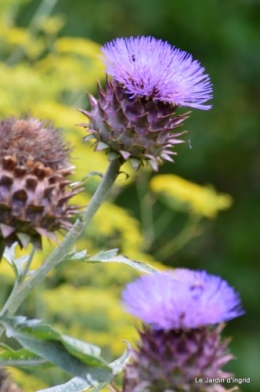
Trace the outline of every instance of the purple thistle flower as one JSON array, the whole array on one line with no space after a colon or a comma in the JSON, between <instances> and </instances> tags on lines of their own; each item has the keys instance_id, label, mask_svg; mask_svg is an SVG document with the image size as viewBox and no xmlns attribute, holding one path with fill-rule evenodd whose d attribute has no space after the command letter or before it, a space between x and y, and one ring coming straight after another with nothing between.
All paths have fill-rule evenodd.
<instances>
[{"instance_id":1,"label":"purple thistle flower","mask_svg":"<svg viewBox=\"0 0 260 392\"><path fill-rule=\"evenodd\" d=\"M150 165L155 172L159 166L164 160L173 161L171 155L176 155L176 151L172 151L175 145L183 142L179 137L187 131L176 132L176 130L184 121L190 113L176 115L176 111L179 106L187 106L207 110L212 106L203 104L212 98L212 89L209 77L204 72L198 61L192 59L192 56L171 46L167 43L151 37L131 38L119 38L103 46L102 51L105 57L103 60L107 68L106 73L112 76L112 79L107 77L105 90L98 83L98 100L89 94L90 111L80 110L90 121L82 124L89 134L85 137L85 141L94 139L95 151L105 150L108 155L109 160L119 159L122 164L126 159L130 161L136 171L144 164Z\"/></svg>"},{"instance_id":2,"label":"purple thistle flower","mask_svg":"<svg viewBox=\"0 0 260 392\"><path fill-rule=\"evenodd\" d=\"M217 324L231 319L240 316L243 312L238 294L234 290L228 283L217 276L207 274L205 271L193 271L186 269L177 269L172 272L150 275L146 275L127 285L122 295L124 305L131 314L139 318L144 322L151 325L155 329L170 330L177 329L196 328L204 326Z\"/></svg>"},{"instance_id":3,"label":"purple thistle flower","mask_svg":"<svg viewBox=\"0 0 260 392\"><path fill-rule=\"evenodd\" d=\"M212 98L212 88L208 74L204 74L204 69L197 60L193 60L191 55L172 46L166 42L150 37L131 37L116 39L105 45L101 49L105 57L104 62L107 68L107 73L125 87L125 91L133 98L137 96L142 96L155 101L160 101L169 103L175 106L187 106L205 110L211 109L211 105L204 105L205 102Z\"/></svg>"}]
</instances>

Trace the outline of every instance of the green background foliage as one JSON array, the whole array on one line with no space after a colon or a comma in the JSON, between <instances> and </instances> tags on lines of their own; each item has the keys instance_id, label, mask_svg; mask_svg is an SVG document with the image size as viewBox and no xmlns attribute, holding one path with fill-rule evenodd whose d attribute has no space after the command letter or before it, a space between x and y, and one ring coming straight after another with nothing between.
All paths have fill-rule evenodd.
<instances>
[{"instance_id":1,"label":"green background foliage","mask_svg":"<svg viewBox=\"0 0 260 392\"><path fill-rule=\"evenodd\" d=\"M178 154L174 164L165 163L157 176L146 169L136 175L127 164L124 169L131 177L127 180L121 175L109 201L105 204L77 246L78 250L87 248L91 255L102 249L120 248L121 253L133 259L147 261L160 268L166 266L205 269L226 279L240 292L246 315L229 323L225 333L232 336L231 349L237 359L227 367L239 377L251 377L251 384L241 386L243 391L258 391L260 387L259 363L260 357L259 342L260 338L259 239L260 206L259 199L259 108L260 58L259 54L260 2L251 0L233 0L222 2L215 0L160 0L73 0L32 1L28 0L2 0L0 11L0 111L1 117L31 113L36 116L52 120L56 126L62 126L74 146L73 162L76 166L76 179L80 179L93 170L104 172L108 161L103 153L93 153L91 147L81 143L85 130L73 125L86 120L75 108L88 106L85 91L96 92L96 79L103 79L103 66L99 58L99 45L119 36L151 35L165 40L190 53L204 65L211 78L214 90L213 109L208 112L194 110L185 124L187 143L178 147ZM124 349L122 338L134 342L136 336L132 319L124 313L119 302L120 293L125 284L138 274L126 265L91 265L67 262L57 268L26 302L19 312L51 322L63 332L102 346L104 356L108 361L121 354ZM26 377L18 370L12 371L28 392L66 380L66 376L59 371L41 370L27 371ZM222 193L232 195L233 206L213 219L198 209L198 199L203 205L206 189L214 197L209 201L215 205L217 198L213 190L206 185L211 184ZM203 186L196 191L189 182L182 188L194 196L187 200L162 188L163 174L175 174L175 186L180 185L179 176ZM1 297L2 303L10 289L13 277L7 264L2 264L0 273ZM86 205L99 180L97 176L85 181L86 192L77 197L78 203ZM46 242L44 246L45 257L49 252L52 245ZM227 195L225 208L232 203Z\"/></svg>"}]
</instances>

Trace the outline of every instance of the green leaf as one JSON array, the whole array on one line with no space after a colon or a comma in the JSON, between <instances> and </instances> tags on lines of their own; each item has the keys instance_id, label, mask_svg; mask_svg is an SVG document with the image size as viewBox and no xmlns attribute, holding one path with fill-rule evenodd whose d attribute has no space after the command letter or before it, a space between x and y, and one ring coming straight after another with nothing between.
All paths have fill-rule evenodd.
<instances>
[{"instance_id":1,"label":"green leaf","mask_svg":"<svg viewBox=\"0 0 260 392\"><path fill-rule=\"evenodd\" d=\"M24 256L23 256L20 258L16 259L15 253L15 249L18 244L18 242L14 242L10 247L6 247L4 252L3 256L7 261L10 265L14 271L16 278L18 278L22 275L23 269L23 264L28 260L29 256L30 255Z\"/></svg>"},{"instance_id":2,"label":"green leaf","mask_svg":"<svg viewBox=\"0 0 260 392\"><path fill-rule=\"evenodd\" d=\"M50 388L39 391L37 392L83 392L91 388L91 392L98 392L102 390L105 386L111 382L111 379L105 382L99 383L93 388L93 383L92 385L87 381L85 381L78 377L75 377L68 382L64 384ZM109 365L113 371L113 375L118 374L124 367L129 360L131 351L131 347L129 343L125 341L127 345L127 349L124 352L121 357L116 360Z\"/></svg>"},{"instance_id":3,"label":"green leaf","mask_svg":"<svg viewBox=\"0 0 260 392\"><path fill-rule=\"evenodd\" d=\"M121 357L120 357L109 365L112 369L113 370L113 374L116 375L121 372L128 362L130 358L131 354L131 346L129 342L125 341L124 342L126 343L127 347Z\"/></svg>"},{"instance_id":4,"label":"green leaf","mask_svg":"<svg viewBox=\"0 0 260 392\"><path fill-rule=\"evenodd\" d=\"M98 392L102 390L106 385L108 385L107 381L106 383L102 383L97 386L93 389L92 390L91 392Z\"/></svg>"},{"instance_id":5,"label":"green leaf","mask_svg":"<svg viewBox=\"0 0 260 392\"><path fill-rule=\"evenodd\" d=\"M74 248L64 259L63 261L76 261L96 263L113 262L126 264L142 272L149 273L155 273L159 271L150 265L143 262L132 260L124 256L117 255L119 249L114 249L106 251L102 251L95 255L90 257L85 250L80 252L76 252L76 248Z\"/></svg>"},{"instance_id":6,"label":"green leaf","mask_svg":"<svg viewBox=\"0 0 260 392\"><path fill-rule=\"evenodd\" d=\"M72 187L79 185L80 185L87 179L93 176L98 176L102 178L104 177L104 174L100 172L94 171L91 172L87 175L85 176L79 181L71 183L69 186Z\"/></svg>"},{"instance_id":7,"label":"green leaf","mask_svg":"<svg viewBox=\"0 0 260 392\"><path fill-rule=\"evenodd\" d=\"M94 345L87 343L75 338L70 337L66 335L62 335L61 338L63 343L70 353L76 356L84 361L84 358L89 357L89 361L93 361L93 358L99 358L101 353L101 349L98 347Z\"/></svg>"},{"instance_id":8,"label":"green leaf","mask_svg":"<svg viewBox=\"0 0 260 392\"><path fill-rule=\"evenodd\" d=\"M4 351L0 353L0 366L26 366L31 368L32 366L36 366L48 364L48 362L31 352L23 348L23 349L18 350L14 350L8 346L0 342L0 346Z\"/></svg>"},{"instance_id":9,"label":"green leaf","mask_svg":"<svg viewBox=\"0 0 260 392\"><path fill-rule=\"evenodd\" d=\"M39 392L82 392L89 388L93 386L91 383L78 377L75 377L66 383L61 385L56 386L42 390L36 391ZM106 385L106 384L107 383L103 384Z\"/></svg>"},{"instance_id":10,"label":"green leaf","mask_svg":"<svg viewBox=\"0 0 260 392\"><path fill-rule=\"evenodd\" d=\"M94 263L100 262L104 263L105 262L110 262L123 263L128 265L135 269L136 269L142 272L151 273L157 273L158 271L157 269L143 262L132 260L124 256L118 255L119 256L116 255L118 250L119 249L115 249L107 251L102 251L99 253L91 257L88 261Z\"/></svg>"},{"instance_id":11,"label":"green leaf","mask_svg":"<svg viewBox=\"0 0 260 392\"><path fill-rule=\"evenodd\" d=\"M93 386L102 382L109 382L112 378L112 369L97 357L90 354L99 353L95 346L91 345L83 344L83 349L80 351L80 341L64 336L49 326L44 324L40 324L38 320L27 320L23 317L18 317L10 318L0 317L0 323L5 328L7 337L15 338L25 349L31 352L66 371L87 381Z\"/></svg>"},{"instance_id":12,"label":"green leaf","mask_svg":"<svg viewBox=\"0 0 260 392\"><path fill-rule=\"evenodd\" d=\"M87 255L87 251L85 250L83 250L79 252L76 251L76 247L74 247L71 252L67 254L63 260L64 261L78 261L76 262L82 261L86 261L88 259L89 255Z\"/></svg>"},{"instance_id":13,"label":"green leaf","mask_svg":"<svg viewBox=\"0 0 260 392\"><path fill-rule=\"evenodd\" d=\"M111 249L113 250L103 251L102 251L95 255L90 258L90 261L97 261L102 262L109 261L113 258L116 257L117 253L118 253L118 249Z\"/></svg>"}]
</instances>

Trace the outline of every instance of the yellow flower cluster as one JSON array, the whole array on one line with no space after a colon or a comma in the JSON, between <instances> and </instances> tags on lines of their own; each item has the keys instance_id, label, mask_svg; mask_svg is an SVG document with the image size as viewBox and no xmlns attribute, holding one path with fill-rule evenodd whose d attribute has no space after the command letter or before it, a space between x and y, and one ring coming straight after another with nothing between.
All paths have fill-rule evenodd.
<instances>
[{"instance_id":1,"label":"yellow flower cluster","mask_svg":"<svg viewBox=\"0 0 260 392\"><path fill-rule=\"evenodd\" d=\"M203 216L210 219L215 218L220 210L228 209L232 204L232 199L230 195L216 192L214 188L210 185L204 186L199 185L186 180L176 175L170 174L165 175L158 175L153 178L150 183L151 190L158 195L165 204L170 208L175 210L179 210Z\"/></svg>"}]
</instances>

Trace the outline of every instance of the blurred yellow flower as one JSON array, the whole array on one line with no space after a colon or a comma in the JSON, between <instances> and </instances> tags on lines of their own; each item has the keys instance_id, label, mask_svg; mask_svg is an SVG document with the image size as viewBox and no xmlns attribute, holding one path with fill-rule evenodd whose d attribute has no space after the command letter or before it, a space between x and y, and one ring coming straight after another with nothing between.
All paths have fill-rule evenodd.
<instances>
[{"instance_id":1,"label":"blurred yellow flower","mask_svg":"<svg viewBox=\"0 0 260 392\"><path fill-rule=\"evenodd\" d=\"M150 187L153 192L157 194L162 201L171 209L184 211L207 217L211 219L216 217L219 211L227 209L232 205L232 198L230 195L216 192L214 188L210 185L204 186L199 185L186 180L176 175L171 174L154 176L150 182Z\"/></svg>"}]
</instances>

